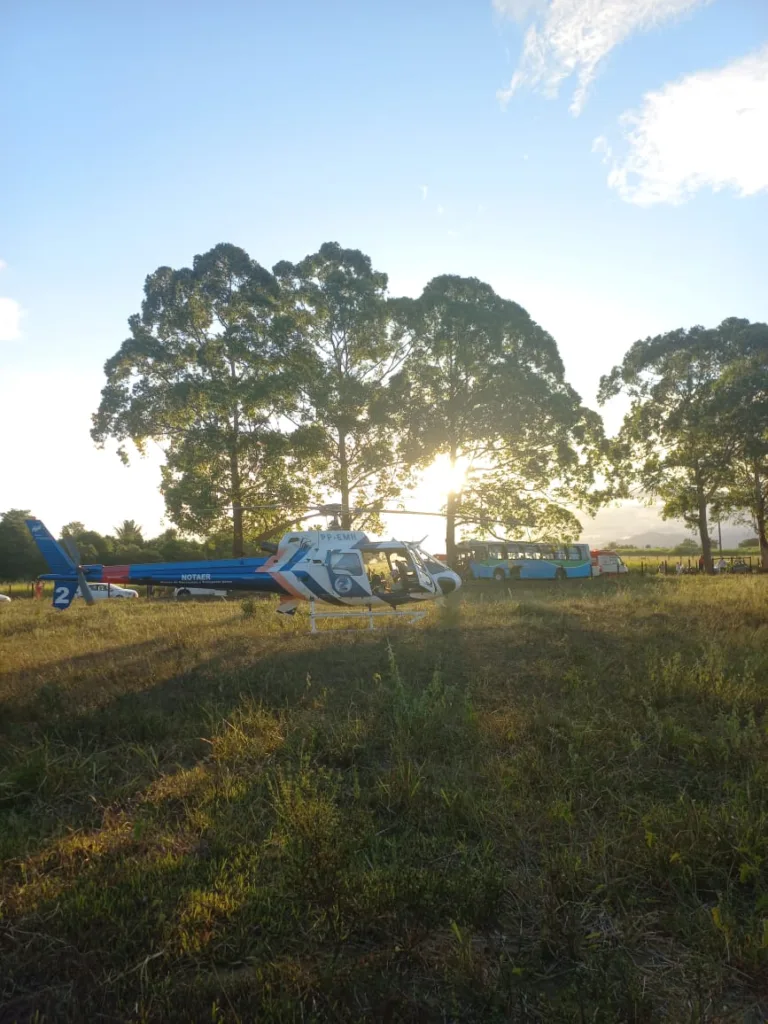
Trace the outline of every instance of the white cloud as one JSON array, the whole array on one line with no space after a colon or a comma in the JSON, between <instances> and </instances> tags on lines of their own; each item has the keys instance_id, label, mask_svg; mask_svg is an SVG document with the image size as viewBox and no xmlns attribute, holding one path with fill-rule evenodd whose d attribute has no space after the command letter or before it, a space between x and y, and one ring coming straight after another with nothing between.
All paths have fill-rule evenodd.
<instances>
[{"instance_id":1,"label":"white cloud","mask_svg":"<svg viewBox=\"0 0 768 1024\"><path fill-rule=\"evenodd\" d=\"M428 186L424 184L420 186L423 201L427 199L428 191Z\"/></svg>"},{"instance_id":2,"label":"white cloud","mask_svg":"<svg viewBox=\"0 0 768 1024\"><path fill-rule=\"evenodd\" d=\"M442 205L438 205L436 209L437 215L439 216L443 216L445 212L445 210L443 206Z\"/></svg>"},{"instance_id":3,"label":"white cloud","mask_svg":"<svg viewBox=\"0 0 768 1024\"><path fill-rule=\"evenodd\" d=\"M549 4L522 0L493 0L494 8L502 15L522 20L534 15L534 21L527 30L521 62L508 87L497 94L502 103L507 103L518 89L524 86L538 89L551 98L556 96L561 82L575 74L578 82L570 108L573 115L578 115L584 105L590 84L597 75L601 63L611 50L634 33L650 29L662 23L679 17L713 0L549 0Z\"/></svg>"},{"instance_id":4,"label":"white cloud","mask_svg":"<svg viewBox=\"0 0 768 1024\"><path fill-rule=\"evenodd\" d=\"M730 187L745 197L768 189L768 44L756 52L719 69L697 72L645 95L640 110L626 112L620 120L628 152L620 158L613 158L608 184L625 200L641 205L683 202L701 188L708 187L716 191ZM611 146L604 139L594 141L593 150L603 152L607 163L612 158Z\"/></svg>"},{"instance_id":5,"label":"white cloud","mask_svg":"<svg viewBox=\"0 0 768 1024\"><path fill-rule=\"evenodd\" d=\"M493 7L501 15L518 21L522 21L531 14L546 7L547 0L493 0Z\"/></svg>"},{"instance_id":6,"label":"white cloud","mask_svg":"<svg viewBox=\"0 0 768 1024\"><path fill-rule=\"evenodd\" d=\"M0 342L5 341L11 341L17 339L20 335L20 322L23 312L19 303L11 298L4 297L0 297Z\"/></svg>"},{"instance_id":7,"label":"white cloud","mask_svg":"<svg viewBox=\"0 0 768 1024\"><path fill-rule=\"evenodd\" d=\"M602 135L593 139L592 152L602 155L602 163L608 163L612 155L612 148L606 137Z\"/></svg>"},{"instance_id":8,"label":"white cloud","mask_svg":"<svg viewBox=\"0 0 768 1024\"><path fill-rule=\"evenodd\" d=\"M0 259L0 272L7 268L8 265L6 261L2 259Z\"/></svg>"}]
</instances>

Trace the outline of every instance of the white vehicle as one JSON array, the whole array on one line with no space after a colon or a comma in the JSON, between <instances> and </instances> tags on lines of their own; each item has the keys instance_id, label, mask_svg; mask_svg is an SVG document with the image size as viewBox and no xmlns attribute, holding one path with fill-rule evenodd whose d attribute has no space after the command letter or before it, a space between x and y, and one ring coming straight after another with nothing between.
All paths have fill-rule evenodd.
<instances>
[{"instance_id":1,"label":"white vehicle","mask_svg":"<svg viewBox=\"0 0 768 1024\"><path fill-rule=\"evenodd\" d=\"M228 595L228 591L219 589L193 587L195 588L183 587L174 589L174 598L177 600L188 600L192 598L200 597L212 599L219 599L226 600Z\"/></svg>"},{"instance_id":2,"label":"white vehicle","mask_svg":"<svg viewBox=\"0 0 768 1024\"><path fill-rule=\"evenodd\" d=\"M89 588L95 601L110 599L138 598L138 591L131 589L122 587L118 585L110 583L89 583ZM81 598L82 596L79 586L74 595L75 598Z\"/></svg>"},{"instance_id":3,"label":"white vehicle","mask_svg":"<svg viewBox=\"0 0 768 1024\"><path fill-rule=\"evenodd\" d=\"M628 573L628 568L619 555L614 551L602 550L592 550L591 554L592 568L592 575L611 575Z\"/></svg>"},{"instance_id":4,"label":"white vehicle","mask_svg":"<svg viewBox=\"0 0 768 1024\"><path fill-rule=\"evenodd\" d=\"M11 603L11 599L9 596L2 594L0 594L0 603L5 602Z\"/></svg>"}]
</instances>

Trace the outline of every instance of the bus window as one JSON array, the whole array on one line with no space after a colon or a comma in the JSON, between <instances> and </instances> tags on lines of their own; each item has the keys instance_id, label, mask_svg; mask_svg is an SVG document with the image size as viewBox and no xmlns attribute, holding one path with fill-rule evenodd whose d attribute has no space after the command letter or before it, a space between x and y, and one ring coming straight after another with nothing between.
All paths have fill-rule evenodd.
<instances>
[{"instance_id":1,"label":"bus window","mask_svg":"<svg viewBox=\"0 0 768 1024\"><path fill-rule=\"evenodd\" d=\"M568 547L567 552L567 559L575 561L580 561L584 560L584 556L581 544Z\"/></svg>"}]
</instances>

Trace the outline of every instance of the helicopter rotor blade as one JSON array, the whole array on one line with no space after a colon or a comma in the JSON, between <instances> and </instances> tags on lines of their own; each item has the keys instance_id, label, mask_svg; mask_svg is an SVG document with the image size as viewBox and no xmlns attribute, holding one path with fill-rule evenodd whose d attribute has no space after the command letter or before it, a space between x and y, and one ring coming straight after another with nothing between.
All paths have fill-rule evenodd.
<instances>
[{"instance_id":1,"label":"helicopter rotor blade","mask_svg":"<svg viewBox=\"0 0 768 1024\"><path fill-rule=\"evenodd\" d=\"M81 566L78 565L77 572L77 577L81 594L83 597L87 605L93 605L95 601Z\"/></svg>"}]
</instances>

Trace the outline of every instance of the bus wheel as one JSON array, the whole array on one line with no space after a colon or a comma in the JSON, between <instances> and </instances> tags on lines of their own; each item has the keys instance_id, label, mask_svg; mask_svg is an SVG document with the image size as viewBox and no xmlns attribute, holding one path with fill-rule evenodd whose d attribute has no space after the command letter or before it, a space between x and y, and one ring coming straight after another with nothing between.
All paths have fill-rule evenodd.
<instances>
[{"instance_id":1,"label":"bus wheel","mask_svg":"<svg viewBox=\"0 0 768 1024\"><path fill-rule=\"evenodd\" d=\"M501 582L505 580L506 576L504 570L498 568L494 570L493 577L495 581Z\"/></svg>"},{"instance_id":2,"label":"bus wheel","mask_svg":"<svg viewBox=\"0 0 768 1024\"><path fill-rule=\"evenodd\" d=\"M566 570L562 567L558 567L555 574L555 579L559 580L563 580L567 578Z\"/></svg>"}]
</instances>

